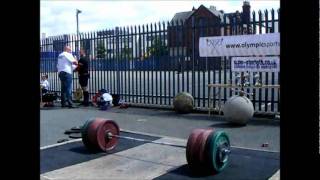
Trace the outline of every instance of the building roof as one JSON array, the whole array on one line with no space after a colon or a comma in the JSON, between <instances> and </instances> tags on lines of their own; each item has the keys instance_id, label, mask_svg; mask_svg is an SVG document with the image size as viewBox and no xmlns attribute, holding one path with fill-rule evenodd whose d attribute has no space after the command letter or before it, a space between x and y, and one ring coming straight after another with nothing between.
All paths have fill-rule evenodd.
<instances>
[{"instance_id":1,"label":"building roof","mask_svg":"<svg viewBox=\"0 0 320 180\"><path fill-rule=\"evenodd\" d=\"M181 19L184 22L198 9L190 11L176 13L173 18L172 17L171 23L174 22L174 25L177 20L178 22L178 24L181 25ZM223 15L224 17L224 13L220 12L221 11L216 10L214 6L212 6L209 8L205 7L206 6L200 5L202 6L206 8L208 10L213 14L221 19L222 22L224 20ZM229 23L229 19L227 16L226 21L226 23ZM229 14L231 14L230 12Z\"/></svg>"},{"instance_id":2,"label":"building roof","mask_svg":"<svg viewBox=\"0 0 320 180\"><path fill-rule=\"evenodd\" d=\"M177 20L179 25L181 24L181 20L184 22L186 20L196 11L187 11L185 12L180 12L175 14L171 21L172 22L175 24Z\"/></svg>"},{"instance_id":3,"label":"building roof","mask_svg":"<svg viewBox=\"0 0 320 180\"><path fill-rule=\"evenodd\" d=\"M214 8L216 7L209 7L211 8L207 8L210 12L214 14L216 16L221 18L219 19L223 19L223 13L222 13L219 11Z\"/></svg>"}]
</instances>

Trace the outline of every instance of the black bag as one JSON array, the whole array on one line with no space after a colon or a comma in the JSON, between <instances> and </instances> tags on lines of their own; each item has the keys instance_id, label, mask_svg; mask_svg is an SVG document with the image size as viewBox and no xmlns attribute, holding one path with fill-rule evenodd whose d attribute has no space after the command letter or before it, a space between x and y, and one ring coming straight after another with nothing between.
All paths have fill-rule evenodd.
<instances>
[{"instance_id":1,"label":"black bag","mask_svg":"<svg viewBox=\"0 0 320 180\"><path fill-rule=\"evenodd\" d=\"M120 96L121 95L115 94L111 94L111 95L113 99L112 104L115 106L119 106Z\"/></svg>"}]
</instances>

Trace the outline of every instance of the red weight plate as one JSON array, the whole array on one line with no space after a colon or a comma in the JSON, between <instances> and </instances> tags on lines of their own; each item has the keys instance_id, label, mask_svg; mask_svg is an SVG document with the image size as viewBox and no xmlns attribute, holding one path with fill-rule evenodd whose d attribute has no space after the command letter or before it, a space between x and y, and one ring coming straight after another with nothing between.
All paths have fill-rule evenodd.
<instances>
[{"instance_id":1,"label":"red weight plate","mask_svg":"<svg viewBox=\"0 0 320 180\"><path fill-rule=\"evenodd\" d=\"M188 138L186 150L186 157L188 164L192 164L192 154L191 156L193 144L195 143L197 136L203 131L200 129L196 129L192 130L192 131Z\"/></svg>"},{"instance_id":2,"label":"red weight plate","mask_svg":"<svg viewBox=\"0 0 320 180\"><path fill-rule=\"evenodd\" d=\"M201 144L203 140L201 139L203 139L202 134L206 131L203 129L201 133L198 136L194 144L193 145L193 149L192 147L193 151L192 155L196 168L197 168L197 170L200 165L199 153Z\"/></svg>"},{"instance_id":3,"label":"red weight plate","mask_svg":"<svg viewBox=\"0 0 320 180\"><path fill-rule=\"evenodd\" d=\"M93 151L100 150L90 142L88 138L88 131L90 124L96 119L94 118L91 119L87 120L83 126L82 125L81 131L82 141L85 146L88 150Z\"/></svg>"},{"instance_id":4,"label":"red weight plate","mask_svg":"<svg viewBox=\"0 0 320 180\"><path fill-rule=\"evenodd\" d=\"M116 122L115 122L111 120L107 120L105 121L99 125L97 132L97 141L99 146L102 151L108 151L112 150L116 146L118 142L118 138L114 137L113 137L110 139L106 138L106 133L110 133L114 135L119 135L120 131L119 127Z\"/></svg>"},{"instance_id":5,"label":"red weight plate","mask_svg":"<svg viewBox=\"0 0 320 180\"><path fill-rule=\"evenodd\" d=\"M199 139L200 134L205 130L203 129L194 129L189 136L186 149L186 156L188 164L191 168L195 166L197 166L197 156L195 156L197 150L197 146Z\"/></svg>"},{"instance_id":6,"label":"red weight plate","mask_svg":"<svg viewBox=\"0 0 320 180\"><path fill-rule=\"evenodd\" d=\"M207 141L207 140L209 136L214 130L212 129L207 129L202 133L201 134L201 139L198 151L197 153L199 161L200 164L205 166L206 165L208 161L207 150L205 150L209 147L206 147Z\"/></svg>"},{"instance_id":7,"label":"red weight plate","mask_svg":"<svg viewBox=\"0 0 320 180\"><path fill-rule=\"evenodd\" d=\"M206 141L205 149L205 153L207 157L207 160L205 161L205 165L208 170L211 171L213 168L212 158L211 158L210 154L213 154L210 152L211 140L214 135L216 131L214 130L213 130L208 137Z\"/></svg>"},{"instance_id":8,"label":"red weight plate","mask_svg":"<svg viewBox=\"0 0 320 180\"><path fill-rule=\"evenodd\" d=\"M98 128L100 125L106 121L106 119L100 118L94 118L96 119L92 121L89 126L87 136L90 143L91 144L97 149L101 149L98 144L97 138L97 134Z\"/></svg>"},{"instance_id":9,"label":"red weight plate","mask_svg":"<svg viewBox=\"0 0 320 180\"><path fill-rule=\"evenodd\" d=\"M194 149L193 152L192 156L194 161L193 160L194 166L193 168L195 171L202 170L203 164L203 160L202 162L201 158L204 159L206 158L202 157L204 152L204 146L206 145L203 145L206 140L207 136L209 135L211 130L206 129L202 129L202 131L197 138L196 142L194 144L192 149Z\"/></svg>"}]
</instances>

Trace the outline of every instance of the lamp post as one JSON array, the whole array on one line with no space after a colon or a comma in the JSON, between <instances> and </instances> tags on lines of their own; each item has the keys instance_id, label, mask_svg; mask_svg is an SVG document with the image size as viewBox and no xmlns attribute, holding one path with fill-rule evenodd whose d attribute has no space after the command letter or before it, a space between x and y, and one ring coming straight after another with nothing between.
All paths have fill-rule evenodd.
<instances>
[{"instance_id":1,"label":"lamp post","mask_svg":"<svg viewBox=\"0 0 320 180\"><path fill-rule=\"evenodd\" d=\"M79 39L79 29L78 14L81 13L82 13L82 11L78 9L76 9L76 16L77 30L77 39ZM77 53L80 58L79 52L81 52L79 50L80 46L79 45L80 41L78 41L76 50L79 51Z\"/></svg>"},{"instance_id":2,"label":"lamp post","mask_svg":"<svg viewBox=\"0 0 320 180\"><path fill-rule=\"evenodd\" d=\"M81 10L76 9L76 14L77 28L77 35L79 35L79 29L78 16L79 13L83 13L82 12Z\"/></svg>"}]
</instances>

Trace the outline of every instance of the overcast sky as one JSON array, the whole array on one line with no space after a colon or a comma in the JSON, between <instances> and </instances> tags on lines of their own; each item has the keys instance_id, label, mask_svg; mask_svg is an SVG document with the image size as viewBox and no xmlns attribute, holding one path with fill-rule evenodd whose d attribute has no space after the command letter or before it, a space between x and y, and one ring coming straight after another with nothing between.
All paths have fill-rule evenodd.
<instances>
[{"instance_id":1,"label":"overcast sky","mask_svg":"<svg viewBox=\"0 0 320 180\"><path fill-rule=\"evenodd\" d=\"M76 9L83 11L79 15L79 28L80 32L87 32L113 28L117 26L140 25L153 23L161 21L170 21L176 12L190 11L193 7L197 8L202 4L207 7L216 6L217 10L224 10L225 13L234 12L237 10L242 11L243 0L213 0L209 1L191 0L186 1L181 0L177 1L162 0L160 1L154 0L142 1L132 0L128 1L122 0L89 0L91 1L82 0L78 1L74 0L40 0L40 33L46 33L46 37L65 34L76 34ZM251 6L251 10L263 10L272 8L276 10L280 8L280 0L249 0Z\"/></svg>"}]
</instances>

